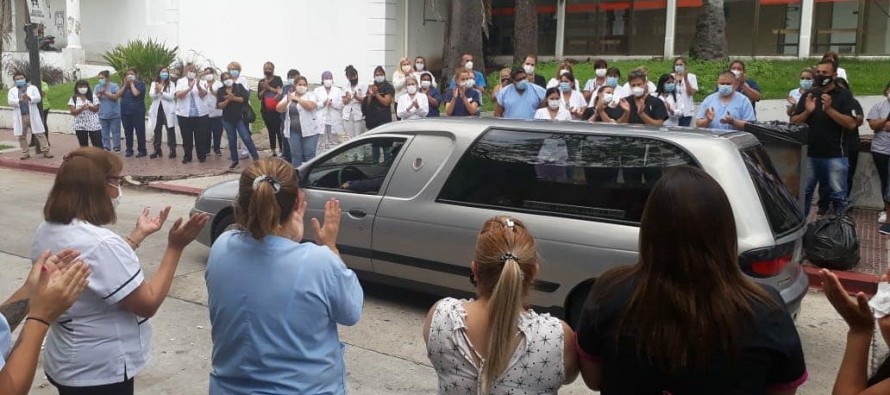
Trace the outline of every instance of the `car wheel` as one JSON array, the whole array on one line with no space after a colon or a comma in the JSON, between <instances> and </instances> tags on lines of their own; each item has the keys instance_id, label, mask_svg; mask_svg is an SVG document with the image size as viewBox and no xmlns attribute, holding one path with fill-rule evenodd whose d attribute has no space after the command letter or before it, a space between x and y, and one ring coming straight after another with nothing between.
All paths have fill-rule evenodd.
<instances>
[{"instance_id":1,"label":"car wheel","mask_svg":"<svg viewBox=\"0 0 890 395\"><path fill-rule=\"evenodd\" d=\"M213 228L213 233L212 240L215 241L223 233L230 230L234 229L238 229L238 225L234 221L234 215L231 213L227 213L217 222Z\"/></svg>"},{"instance_id":2,"label":"car wheel","mask_svg":"<svg viewBox=\"0 0 890 395\"><path fill-rule=\"evenodd\" d=\"M565 307L565 320L573 330L577 330L577 325L585 302L586 302L589 293L596 279L588 279L575 287L572 291L567 299Z\"/></svg>"}]
</instances>

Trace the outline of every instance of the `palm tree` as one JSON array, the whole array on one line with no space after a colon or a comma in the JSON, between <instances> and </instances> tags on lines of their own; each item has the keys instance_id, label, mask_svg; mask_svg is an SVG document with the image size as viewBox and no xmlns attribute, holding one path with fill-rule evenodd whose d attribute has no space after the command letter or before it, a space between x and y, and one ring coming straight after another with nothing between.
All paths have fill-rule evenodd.
<instances>
[{"instance_id":1,"label":"palm tree","mask_svg":"<svg viewBox=\"0 0 890 395\"><path fill-rule=\"evenodd\" d=\"M728 46L725 33L726 23L724 9L724 0L704 0L702 12L697 21L695 34L692 46L690 50L690 56L694 58L705 60L714 60L725 59L728 54Z\"/></svg>"}]
</instances>

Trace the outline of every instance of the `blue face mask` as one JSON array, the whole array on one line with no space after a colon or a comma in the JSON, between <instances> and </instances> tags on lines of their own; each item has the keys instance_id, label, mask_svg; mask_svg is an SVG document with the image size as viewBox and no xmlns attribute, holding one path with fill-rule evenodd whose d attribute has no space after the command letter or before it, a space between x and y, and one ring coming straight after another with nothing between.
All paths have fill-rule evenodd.
<instances>
[{"instance_id":1,"label":"blue face mask","mask_svg":"<svg viewBox=\"0 0 890 395\"><path fill-rule=\"evenodd\" d=\"M811 80L801 79L799 84L802 89L807 90L811 89L813 85L813 80Z\"/></svg>"},{"instance_id":2,"label":"blue face mask","mask_svg":"<svg viewBox=\"0 0 890 395\"><path fill-rule=\"evenodd\" d=\"M607 77L606 80L606 85L613 87L616 87L618 84L618 77Z\"/></svg>"},{"instance_id":3,"label":"blue face mask","mask_svg":"<svg viewBox=\"0 0 890 395\"><path fill-rule=\"evenodd\" d=\"M685 70L685 66L683 65L676 65L675 68L675 72L679 73L683 73Z\"/></svg>"},{"instance_id":4,"label":"blue face mask","mask_svg":"<svg viewBox=\"0 0 890 395\"><path fill-rule=\"evenodd\" d=\"M169 73L167 72L161 72L159 75L159 77L163 80L167 80L169 77Z\"/></svg>"},{"instance_id":5,"label":"blue face mask","mask_svg":"<svg viewBox=\"0 0 890 395\"><path fill-rule=\"evenodd\" d=\"M669 92L674 92L675 88L675 83L666 83L664 86L665 91L671 93Z\"/></svg>"},{"instance_id":6,"label":"blue face mask","mask_svg":"<svg viewBox=\"0 0 890 395\"><path fill-rule=\"evenodd\" d=\"M100 86L104 86L106 82L107 81L103 78L100 78L98 81L98 85Z\"/></svg>"},{"instance_id":7,"label":"blue face mask","mask_svg":"<svg viewBox=\"0 0 890 395\"><path fill-rule=\"evenodd\" d=\"M235 69L230 69L232 70L229 70L230 75L234 78L235 78L239 77L240 73L240 71Z\"/></svg>"},{"instance_id":8,"label":"blue face mask","mask_svg":"<svg viewBox=\"0 0 890 395\"><path fill-rule=\"evenodd\" d=\"M527 87L526 82L525 80L522 80L514 83L515 87L517 90L524 91L526 88Z\"/></svg>"},{"instance_id":9,"label":"blue face mask","mask_svg":"<svg viewBox=\"0 0 890 395\"><path fill-rule=\"evenodd\" d=\"M564 92L568 92L571 88L570 83L566 82L560 82L559 86L561 91Z\"/></svg>"},{"instance_id":10,"label":"blue face mask","mask_svg":"<svg viewBox=\"0 0 890 395\"><path fill-rule=\"evenodd\" d=\"M16 86L20 88L25 86L26 85L26 81L24 79L20 79L15 81Z\"/></svg>"},{"instance_id":11,"label":"blue face mask","mask_svg":"<svg viewBox=\"0 0 890 395\"><path fill-rule=\"evenodd\" d=\"M732 94L733 93L733 89L732 85L719 85L718 87L718 91L721 96L728 96Z\"/></svg>"}]
</instances>

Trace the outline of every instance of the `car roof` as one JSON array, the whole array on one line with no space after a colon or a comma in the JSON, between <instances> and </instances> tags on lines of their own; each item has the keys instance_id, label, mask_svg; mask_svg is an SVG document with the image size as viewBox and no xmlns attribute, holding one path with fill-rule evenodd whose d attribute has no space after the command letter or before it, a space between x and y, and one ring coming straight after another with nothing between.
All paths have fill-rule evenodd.
<instances>
[{"instance_id":1,"label":"car roof","mask_svg":"<svg viewBox=\"0 0 890 395\"><path fill-rule=\"evenodd\" d=\"M614 135L656 137L679 143L691 140L728 140L739 146L749 146L759 143L754 136L746 132L671 126L657 126L622 124L596 123L581 121L518 120L512 119L466 117L438 117L392 122L373 129L370 134L436 131L446 130L454 134L457 138L474 140L482 133L490 129L502 129L539 132L544 131L585 134L605 134Z\"/></svg>"}]
</instances>

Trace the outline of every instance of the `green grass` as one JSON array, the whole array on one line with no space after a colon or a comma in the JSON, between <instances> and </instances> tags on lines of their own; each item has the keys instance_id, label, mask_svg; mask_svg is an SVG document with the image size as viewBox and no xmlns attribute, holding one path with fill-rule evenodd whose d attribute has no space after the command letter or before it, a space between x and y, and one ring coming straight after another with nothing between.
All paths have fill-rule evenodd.
<instances>
[{"instance_id":1,"label":"green grass","mask_svg":"<svg viewBox=\"0 0 890 395\"><path fill-rule=\"evenodd\" d=\"M798 86L799 74L802 69L813 66L818 62L813 59L807 60L745 60L748 78L757 81L764 99L784 99L789 91ZM857 95L881 95L890 77L890 62L852 59L842 59L841 66L847 71L853 93ZM718 74L728 68L730 62L711 62L688 60L686 69L697 76L700 91L694 96L697 102L701 101L709 94L713 92ZM609 62L610 67L618 67L622 74L621 85L625 82L628 73L636 67L645 66L649 69L649 79L656 83L661 74L671 72L673 64L672 60L622 60ZM592 62L583 62L572 66L578 84L582 86L586 81L594 76ZM548 62L538 64L536 73L541 74L547 80L554 77L558 62ZM498 83L498 69L487 75L487 83L491 88ZM484 110L489 111L493 110L493 105L489 99L485 104Z\"/></svg>"},{"instance_id":2,"label":"green grass","mask_svg":"<svg viewBox=\"0 0 890 395\"><path fill-rule=\"evenodd\" d=\"M67 104L74 92L75 81L72 81L64 83L50 86L46 95L51 105L50 109L54 110L69 111ZM260 102L254 93L250 98L250 103L257 115L256 120L251 129L254 135L266 127L260 113ZM98 78L94 77L86 79L93 88L98 82ZM146 97L146 114L148 114L148 110L151 104L151 99ZM119 84L120 79L116 75L112 75L111 80ZM0 91L0 97L6 98L8 89ZM7 105L4 100L3 105Z\"/></svg>"},{"instance_id":3,"label":"green grass","mask_svg":"<svg viewBox=\"0 0 890 395\"><path fill-rule=\"evenodd\" d=\"M0 144L0 151L14 148L13 146L2 144Z\"/></svg>"}]
</instances>

